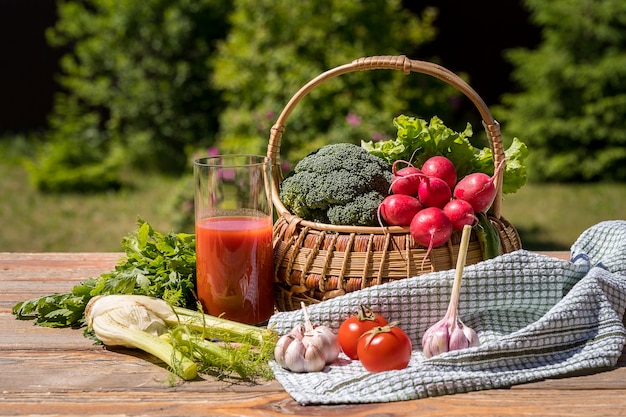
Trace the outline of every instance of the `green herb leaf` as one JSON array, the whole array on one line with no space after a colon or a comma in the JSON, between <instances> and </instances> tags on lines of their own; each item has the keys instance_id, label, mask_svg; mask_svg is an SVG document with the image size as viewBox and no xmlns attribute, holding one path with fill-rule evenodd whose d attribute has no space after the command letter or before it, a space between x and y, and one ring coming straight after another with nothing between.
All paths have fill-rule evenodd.
<instances>
[{"instance_id":1,"label":"green herb leaf","mask_svg":"<svg viewBox=\"0 0 626 417\"><path fill-rule=\"evenodd\" d=\"M472 126L468 123L464 131L456 132L446 126L441 119L436 116L432 117L430 122L417 118L404 115L400 115L392 121L397 130L397 139L376 142L370 141L362 141L361 146L371 154L381 157L391 164L398 160L403 160L419 167L429 158L436 155L443 155L452 161L456 168L458 177L461 178L473 172L481 172L492 175L494 171L494 167L492 150L488 148L477 148L472 145L469 139L473 134ZM518 139L514 138L512 144L505 152L507 160L506 168L503 179L503 193L514 193L526 183L527 177L525 162L528 155L527 147Z\"/></svg>"},{"instance_id":2,"label":"green herb leaf","mask_svg":"<svg viewBox=\"0 0 626 417\"><path fill-rule=\"evenodd\" d=\"M527 183L528 175L525 163L529 153L527 146L517 138L515 137L508 149L505 150L505 156L507 160L504 174L503 193L507 194L516 192L520 188Z\"/></svg>"},{"instance_id":3,"label":"green herb leaf","mask_svg":"<svg viewBox=\"0 0 626 417\"><path fill-rule=\"evenodd\" d=\"M95 295L124 294L146 295L166 299L171 305L195 308L197 301L195 295L195 235L182 233L163 234L156 231L145 221L139 218L137 232L122 239L122 245L126 254L114 270L103 274L97 278L90 278L74 287L71 292L48 295L17 303L11 311L19 319L34 319L36 324L49 327L79 327L84 325L83 318L85 308L89 300Z\"/></svg>"}]
</instances>

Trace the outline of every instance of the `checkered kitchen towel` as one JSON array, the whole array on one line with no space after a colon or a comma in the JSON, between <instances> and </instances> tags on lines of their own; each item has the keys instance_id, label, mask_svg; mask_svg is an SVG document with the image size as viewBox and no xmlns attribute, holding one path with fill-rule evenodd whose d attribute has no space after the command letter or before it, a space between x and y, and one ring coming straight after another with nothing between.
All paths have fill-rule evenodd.
<instances>
[{"instance_id":1,"label":"checkered kitchen towel","mask_svg":"<svg viewBox=\"0 0 626 417\"><path fill-rule=\"evenodd\" d=\"M287 371L272 362L276 378L296 401L304 405L309 404L366 403L406 400L509 386L582 372L594 372L615 366L626 341L626 333L622 321L626 305L626 221L607 221L594 226L583 233L572 247L571 261L559 260L521 250L465 268L459 308L461 319L478 333L481 343L478 347L450 352L426 360L421 351L421 338L425 330L444 316L449 300L454 271L437 272L364 289L308 307L312 322L327 325L336 330L344 319L356 312L358 305L364 303L391 321L397 321L413 340L413 354L408 367L404 370L375 373L368 373L358 361L351 361L342 354L336 362L321 372L297 374ZM276 313L269 322L281 335L303 320L301 311Z\"/></svg>"}]
</instances>

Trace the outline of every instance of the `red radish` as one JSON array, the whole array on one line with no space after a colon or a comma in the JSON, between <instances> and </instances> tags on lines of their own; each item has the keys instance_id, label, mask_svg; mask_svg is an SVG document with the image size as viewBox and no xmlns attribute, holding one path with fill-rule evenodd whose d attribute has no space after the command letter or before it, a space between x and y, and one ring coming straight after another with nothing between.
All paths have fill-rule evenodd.
<instances>
[{"instance_id":1,"label":"red radish","mask_svg":"<svg viewBox=\"0 0 626 417\"><path fill-rule=\"evenodd\" d=\"M474 212L485 212L491 207L496 195L496 190L494 182L504 165L504 159L497 168L492 178L483 173L473 173L466 176L458 182L454 190L454 197L466 201L471 204Z\"/></svg>"},{"instance_id":2,"label":"red radish","mask_svg":"<svg viewBox=\"0 0 626 417\"><path fill-rule=\"evenodd\" d=\"M433 156L424 162L421 171L426 175L439 178L445 181L452 190L454 188L457 180L457 175L455 166L449 159L443 156Z\"/></svg>"},{"instance_id":3,"label":"red radish","mask_svg":"<svg viewBox=\"0 0 626 417\"><path fill-rule=\"evenodd\" d=\"M409 226L415 214L421 210L422 206L420 202L417 198L408 195L400 194L393 194L386 197L378 207L379 216L389 225L402 226Z\"/></svg>"},{"instance_id":4,"label":"red radish","mask_svg":"<svg viewBox=\"0 0 626 417\"><path fill-rule=\"evenodd\" d=\"M396 171L394 170L394 177L392 181L390 189L393 194L402 194L412 196L417 196L421 173L419 169L412 166L408 166Z\"/></svg>"},{"instance_id":5,"label":"red radish","mask_svg":"<svg viewBox=\"0 0 626 417\"><path fill-rule=\"evenodd\" d=\"M410 225L410 233L414 240L420 245L428 247L427 252L422 262L422 269L426 259L431 252L432 248L440 246L446 243L450 238L453 231L451 222L440 208L430 207L419 211L414 217Z\"/></svg>"},{"instance_id":6,"label":"red radish","mask_svg":"<svg viewBox=\"0 0 626 417\"><path fill-rule=\"evenodd\" d=\"M428 177L423 175L420 181L418 189L418 196L424 207L434 207L443 208L450 200L452 196L452 191L445 181L436 177Z\"/></svg>"},{"instance_id":7,"label":"red radish","mask_svg":"<svg viewBox=\"0 0 626 417\"><path fill-rule=\"evenodd\" d=\"M471 205L464 200L458 199L451 200L444 206L443 211L450 220L452 222L453 230L462 230L465 225L472 225L478 220Z\"/></svg>"}]
</instances>

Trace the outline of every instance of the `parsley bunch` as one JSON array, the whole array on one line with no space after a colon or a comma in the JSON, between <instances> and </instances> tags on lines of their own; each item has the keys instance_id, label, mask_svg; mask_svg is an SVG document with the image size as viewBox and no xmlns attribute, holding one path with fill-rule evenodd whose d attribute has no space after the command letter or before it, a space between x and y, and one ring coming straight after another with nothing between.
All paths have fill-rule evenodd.
<instances>
[{"instance_id":1,"label":"parsley bunch","mask_svg":"<svg viewBox=\"0 0 626 417\"><path fill-rule=\"evenodd\" d=\"M195 294L195 234L175 233L163 234L155 230L144 220L138 218L138 229L132 234L123 238L122 245L126 255L114 269L96 278L90 278L73 287L70 292L47 295L17 303L11 311L19 319L34 319L36 324L48 327L80 327L84 325L84 311L89 300L96 295L129 294L145 295L164 299L171 305L196 309L197 301Z\"/></svg>"}]
</instances>

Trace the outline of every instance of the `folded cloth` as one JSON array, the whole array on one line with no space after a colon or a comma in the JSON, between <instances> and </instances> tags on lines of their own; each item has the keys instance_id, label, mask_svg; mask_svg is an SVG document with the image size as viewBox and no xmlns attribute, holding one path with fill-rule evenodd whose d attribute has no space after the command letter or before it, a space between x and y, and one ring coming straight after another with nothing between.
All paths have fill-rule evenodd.
<instances>
[{"instance_id":1,"label":"folded cloth","mask_svg":"<svg viewBox=\"0 0 626 417\"><path fill-rule=\"evenodd\" d=\"M626 221L605 221L584 232L572 247L571 260L565 261L521 250L465 267L458 311L462 321L479 333L480 346L446 353L427 359L422 355L421 338L425 331L444 316L449 302L454 270L430 273L368 288L307 307L312 323L329 326L336 331L343 320L354 314L362 302L406 331L414 344L410 363L406 369L375 373L367 372L358 360L352 361L342 354L337 361L319 373L292 373L271 362L276 378L296 401L304 405L313 404L367 403L406 400L511 386L549 378L601 371L615 367L626 342L626 331L622 322L626 305ZM269 322L281 335L304 320L301 311L275 313Z\"/></svg>"}]
</instances>

